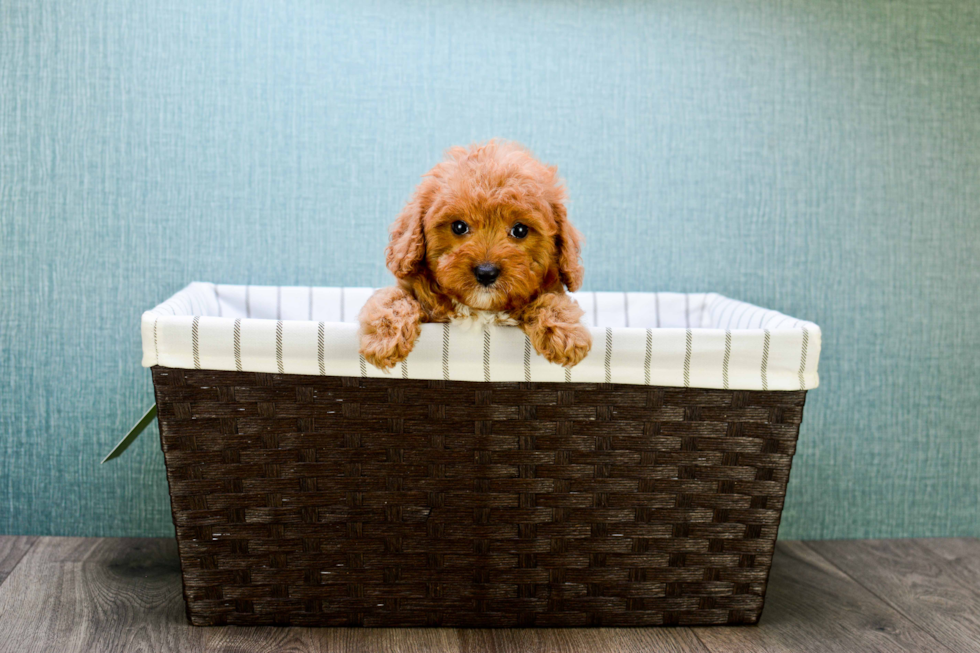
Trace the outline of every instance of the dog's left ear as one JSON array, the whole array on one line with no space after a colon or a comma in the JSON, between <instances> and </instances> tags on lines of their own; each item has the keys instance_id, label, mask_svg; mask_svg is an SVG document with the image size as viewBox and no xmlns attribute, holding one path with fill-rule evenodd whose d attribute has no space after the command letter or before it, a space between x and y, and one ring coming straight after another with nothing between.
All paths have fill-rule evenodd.
<instances>
[{"instance_id":1,"label":"dog's left ear","mask_svg":"<svg viewBox=\"0 0 980 653\"><path fill-rule=\"evenodd\" d=\"M584 236L572 225L567 216L567 212L564 202L564 193L562 192L557 198L550 202L551 209L558 228L555 238L560 279L570 292L574 292L580 288L584 278L584 268L580 260L581 247L584 242Z\"/></svg>"}]
</instances>

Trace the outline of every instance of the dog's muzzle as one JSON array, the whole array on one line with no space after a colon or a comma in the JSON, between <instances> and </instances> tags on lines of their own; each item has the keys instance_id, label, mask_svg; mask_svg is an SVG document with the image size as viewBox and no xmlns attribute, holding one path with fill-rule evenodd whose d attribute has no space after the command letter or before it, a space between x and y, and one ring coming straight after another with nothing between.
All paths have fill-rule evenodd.
<instances>
[{"instance_id":1,"label":"dog's muzzle","mask_svg":"<svg viewBox=\"0 0 980 653\"><path fill-rule=\"evenodd\" d=\"M478 282L485 287L492 285L496 280L500 273L500 268L494 264L488 263L482 263L473 268L474 274Z\"/></svg>"}]
</instances>

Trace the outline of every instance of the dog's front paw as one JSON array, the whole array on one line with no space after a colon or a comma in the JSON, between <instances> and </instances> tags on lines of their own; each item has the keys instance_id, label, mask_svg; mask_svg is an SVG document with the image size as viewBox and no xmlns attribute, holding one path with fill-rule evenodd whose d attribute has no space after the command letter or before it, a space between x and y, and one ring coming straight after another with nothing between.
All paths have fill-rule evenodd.
<instances>
[{"instance_id":1,"label":"dog's front paw","mask_svg":"<svg viewBox=\"0 0 980 653\"><path fill-rule=\"evenodd\" d=\"M590 351L592 342L590 333L586 327L579 323L559 324L539 328L529 333L532 343L536 350L550 362L569 368L578 364Z\"/></svg>"},{"instance_id":2,"label":"dog's front paw","mask_svg":"<svg viewBox=\"0 0 980 653\"><path fill-rule=\"evenodd\" d=\"M371 332L361 332L359 352L364 356L366 361L382 370L387 372L409 355L420 332L419 323L412 321L395 323L387 319L382 319L372 325Z\"/></svg>"},{"instance_id":3,"label":"dog's front paw","mask_svg":"<svg viewBox=\"0 0 980 653\"><path fill-rule=\"evenodd\" d=\"M421 331L421 310L419 304L403 290L396 288L386 288L377 291L366 303L359 316L361 325L359 351L369 363L387 372L410 354Z\"/></svg>"}]
</instances>

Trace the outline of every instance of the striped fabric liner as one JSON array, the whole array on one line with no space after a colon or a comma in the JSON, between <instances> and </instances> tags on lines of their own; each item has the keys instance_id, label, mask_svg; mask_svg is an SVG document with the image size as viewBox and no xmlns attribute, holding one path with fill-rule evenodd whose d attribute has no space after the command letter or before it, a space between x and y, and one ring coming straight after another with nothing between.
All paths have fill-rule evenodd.
<instances>
[{"instance_id":1,"label":"striped fabric liner","mask_svg":"<svg viewBox=\"0 0 980 653\"><path fill-rule=\"evenodd\" d=\"M358 353L357 314L374 289L358 288L239 286L194 282L142 316L143 366L296 374L474 381L535 381L621 383L660 386L756 390L808 390L817 386L821 332L816 324L715 294L581 292L572 294L587 313L583 320L593 335L592 353L571 371L545 361L518 327L473 328L472 324L425 324L410 357L387 375L369 364Z\"/></svg>"}]
</instances>

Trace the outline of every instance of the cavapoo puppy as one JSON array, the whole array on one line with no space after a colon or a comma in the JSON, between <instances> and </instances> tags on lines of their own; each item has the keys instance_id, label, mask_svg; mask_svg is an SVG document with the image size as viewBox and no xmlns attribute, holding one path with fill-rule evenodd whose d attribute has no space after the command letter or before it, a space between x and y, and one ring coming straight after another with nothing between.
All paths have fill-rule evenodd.
<instances>
[{"instance_id":1,"label":"cavapoo puppy","mask_svg":"<svg viewBox=\"0 0 980 653\"><path fill-rule=\"evenodd\" d=\"M568 367L578 364L591 350L591 333L579 322L584 312L564 290L574 291L581 285L584 271L579 259L582 236L566 218L565 193L555 167L544 166L520 145L490 140L487 144L449 149L444 160L427 173L390 229L390 242L386 250L386 263L399 285L375 291L360 313L360 351L368 362L386 371L408 356L420 332L420 323L471 320L519 326L529 337L535 349L549 361Z\"/></svg>"}]
</instances>

